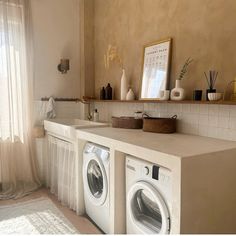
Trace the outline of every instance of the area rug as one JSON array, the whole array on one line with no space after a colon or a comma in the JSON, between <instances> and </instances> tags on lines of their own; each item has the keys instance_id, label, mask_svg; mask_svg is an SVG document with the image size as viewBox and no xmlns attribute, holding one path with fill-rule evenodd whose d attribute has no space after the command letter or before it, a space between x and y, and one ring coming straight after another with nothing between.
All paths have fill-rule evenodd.
<instances>
[{"instance_id":1,"label":"area rug","mask_svg":"<svg viewBox=\"0 0 236 236\"><path fill-rule=\"evenodd\" d=\"M75 228L65 217L49 198L39 198L37 199L28 201L11 205L3 206L0 207L0 234L77 234L79 233Z\"/></svg>"}]
</instances>

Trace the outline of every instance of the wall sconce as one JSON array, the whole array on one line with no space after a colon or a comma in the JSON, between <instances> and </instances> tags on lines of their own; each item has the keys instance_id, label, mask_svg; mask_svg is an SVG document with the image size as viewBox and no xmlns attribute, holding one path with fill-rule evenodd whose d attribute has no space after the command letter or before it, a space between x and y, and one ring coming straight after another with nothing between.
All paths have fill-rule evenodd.
<instances>
[{"instance_id":1,"label":"wall sconce","mask_svg":"<svg viewBox=\"0 0 236 236\"><path fill-rule=\"evenodd\" d=\"M62 74L66 74L67 72L70 68L69 59L61 59L60 62L59 66L58 64L58 69Z\"/></svg>"}]
</instances>

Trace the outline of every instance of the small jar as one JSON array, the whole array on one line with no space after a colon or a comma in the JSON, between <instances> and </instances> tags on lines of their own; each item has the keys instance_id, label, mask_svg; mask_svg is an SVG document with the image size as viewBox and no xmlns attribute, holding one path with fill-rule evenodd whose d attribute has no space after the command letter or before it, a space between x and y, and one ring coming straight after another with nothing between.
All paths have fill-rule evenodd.
<instances>
[{"instance_id":1,"label":"small jar","mask_svg":"<svg viewBox=\"0 0 236 236\"><path fill-rule=\"evenodd\" d=\"M143 112L141 111L136 111L134 114L134 118L137 119L142 119L143 117Z\"/></svg>"}]
</instances>

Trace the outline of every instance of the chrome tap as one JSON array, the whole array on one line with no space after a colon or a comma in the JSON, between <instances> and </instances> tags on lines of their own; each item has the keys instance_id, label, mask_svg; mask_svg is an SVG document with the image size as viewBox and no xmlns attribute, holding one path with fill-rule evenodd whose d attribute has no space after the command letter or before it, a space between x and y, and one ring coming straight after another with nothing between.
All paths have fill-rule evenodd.
<instances>
[{"instance_id":1,"label":"chrome tap","mask_svg":"<svg viewBox=\"0 0 236 236\"><path fill-rule=\"evenodd\" d=\"M92 118L91 109L91 103L87 100L83 100L85 99L81 100L81 103L87 105L88 105L88 111L87 118L90 122L91 121L93 117Z\"/></svg>"}]
</instances>

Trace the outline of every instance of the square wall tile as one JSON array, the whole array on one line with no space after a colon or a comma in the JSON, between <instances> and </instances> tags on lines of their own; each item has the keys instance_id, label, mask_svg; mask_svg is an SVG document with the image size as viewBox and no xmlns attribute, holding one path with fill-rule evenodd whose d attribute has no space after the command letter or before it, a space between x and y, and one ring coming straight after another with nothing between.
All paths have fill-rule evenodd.
<instances>
[{"instance_id":1,"label":"square wall tile","mask_svg":"<svg viewBox=\"0 0 236 236\"><path fill-rule=\"evenodd\" d=\"M214 116L218 116L219 112L219 105L209 105L209 115Z\"/></svg>"},{"instance_id":2,"label":"square wall tile","mask_svg":"<svg viewBox=\"0 0 236 236\"><path fill-rule=\"evenodd\" d=\"M227 116L219 116L218 121L218 128L225 128L225 129L229 128L229 126L230 118Z\"/></svg>"},{"instance_id":3,"label":"square wall tile","mask_svg":"<svg viewBox=\"0 0 236 236\"><path fill-rule=\"evenodd\" d=\"M209 105L205 104L201 104L200 106L199 104L199 114L204 115L208 115L209 113Z\"/></svg>"},{"instance_id":4,"label":"square wall tile","mask_svg":"<svg viewBox=\"0 0 236 236\"><path fill-rule=\"evenodd\" d=\"M198 130L198 134L201 136L206 136L207 137L209 133L209 127L206 125L199 125Z\"/></svg>"},{"instance_id":5,"label":"square wall tile","mask_svg":"<svg viewBox=\"0 0 236 236\"><path fill-rule=\"evenodd\" d=\"M230 116L229 121L229 128L233 130L236 130L236 117L232 116Z\"/></svg>"},{"instance_id":6,"label":"square wall tile","mask_svg":"<svg viewBox=\"0 0 236 236\"><path fill-rule=\"evenodd\" d=\"M229 129L222 128L218 128L217 131L217 138L222 139L230 140L231 136L230 131Z\"/></svg>"},{"instance_id":7,"label":"square wall tile","mask_svg":"<svg viewBox=\"0 0 236 236\"><path fill-rule=\"evenodd\" d=\"M193 114L199 114L200 106L199 104L191 104L190 107L190 113Z\"/></svg>"},{"instance_id":8,"label":"square wall tile","mask_svg":"<svg viewBox=\"0 0 236 236\"><path fill-rule=\"evenodd\" d=\"M208 123L209 127L218 127L218 118L219 120L218 116L213 115L209 115L208 118Z\"/></svg>"},{"instance_id":9,"label":"square wall tile","mask_svg":"<svg viewBox=\"0 0 236 236\"><path fill-rule=\"evenodd\" d=\"M199 116L195 114L183 114L182 117L183 122L189 124L198 124L199 122Z\"/></svg>"},{"instance_id":10,"label":"square wall tile","mask_svg":"<svg viewBox=\"0 0 236 236\"><path fill-rule=\"evenodd\" d=\"M204 115L200 114L199 117L199 125L208 125L209 123L209 119L208 115Z\"/></svg>"},{"instance_id":11,"label":"square wall tile","mask_svg":"<svg viewBox=\"0 0 236 236\"><path fill-rule=\"evenodd\" d=\"M229 110L230 108L230 116L232 117L236 117L236 106L230 106Z\"/></svg>"},{"instance_id":12,"label":"square wall tile","mask_svg":"<svg viewBox=\"0 0 236 236\"><path fill-rule=\"evenodd\" d=\"M230 109L231 111L230 106L226 105L225 105L219 105L219 116L229 117L230 115Z\"/></svg>"},{"instance_id":13,"label":"square wall tile","mask_svg":"<svg viewBox=\"0 0 236 236\"><path fill-rule=\"evenodd\" d=\"M184 114L188 114L191 113L191 105L189 104L183 104L182 107L182 111Z\"/></svg>"},{"instance_id":14,"label":"square wall tile","mask_svg":"<svg viewBox=\"0 0 236 236\"><path fill-rule=\"evenodd\" d=\"M161 112L167 112L167 104L163 103L161 103L159 107Z\"/></svg>"}]
</instances>

